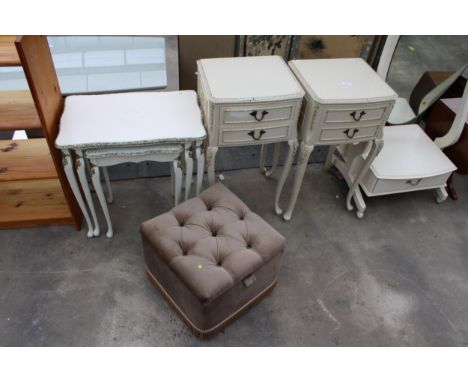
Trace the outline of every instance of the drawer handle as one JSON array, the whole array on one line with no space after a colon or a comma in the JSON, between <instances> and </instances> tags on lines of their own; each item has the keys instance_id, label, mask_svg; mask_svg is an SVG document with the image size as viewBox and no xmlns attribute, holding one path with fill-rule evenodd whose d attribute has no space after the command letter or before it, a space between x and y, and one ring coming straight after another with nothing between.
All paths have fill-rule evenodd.
<instances>
[{"instance_id":1,"label":"drawer handle","mask_svg":"<svg viewBox=\"0 0 468 382\"><path fill-rule=\"evenodd\" d=\"M357 113L358 112L354 111L350 113L350 116L352 116L355 122L360 121L363 116L367 114L366 113L365 111L361 111L359 116L357 117L356 118Z\"/></svg>"},{"instance_id":2,"label":"drawer handle","mask_svg":"<svg viewBox=\"0 0 468 382\"><path fill-rule=\"evenodd\" d=\"M253 139L257 141L258 140L262 137L262 135L266 133L266 131L262 129L262 130L259 131L259 134L256 138L255 133L255 131L254 130L249 132L248 135L250 135Z\"/></svg>"},{"instance_id":3,"label":"drawer handle","mask_svg":"<svg viewBox=\"0 0 468 382\"><path fill-rule=\"evenodd\" d=\"M350 129L348 129L344 130L343 133L350 139L352 139L359 130L359 129L356 128L351 131Z\"/></svg>"},{"instance_id":4,"label":"drawer handle","mask_svg":"<svg viewBox=\"0 0 468 382\"><path fill-rule=\"evenodd\" d=\"M423 179L414 179L406 181L407 184L414 186L418 185L421 181Z\"/></svg>"},{"instance_id":5,"label":"drawer handle","mask_svg":"<svg viewBox=\"0 0 468 382\"><path fill-rule=\"evenodd\" d=\"M259 122L263 120L265 116L269 113L268 111L264 110L261 113L261 117L258 117L259 110L255 110L250 113L251 117L252 116Z\"/></svg>"}]
</instances>

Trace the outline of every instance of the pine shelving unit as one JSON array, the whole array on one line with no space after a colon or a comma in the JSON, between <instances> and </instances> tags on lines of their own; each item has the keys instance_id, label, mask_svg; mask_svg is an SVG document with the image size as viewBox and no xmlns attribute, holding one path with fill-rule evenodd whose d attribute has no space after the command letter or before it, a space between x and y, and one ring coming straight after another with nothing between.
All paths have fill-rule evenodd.
<instances>
[{"instance_id":1,"label":"pine shelving unit","mask_svg":"<svg viewBox=\"0 0 468 382\"><path fill-rule=\"evenodd\" d=\"M45 137L20 140L0 140L0 228L12 228L59 224L74 224L79 230L81 223L81 213L70 189L61 165L61 153L53 146L57 134L59 117L63 107L63 99L58 99L56 93L61 94L45 36L0 36L0 66L22 66L26 75L30 90L10 91L0 91L0 131L31 130L43 130ZM52 91L48 90L47 86L52 86Z\"/></svg>"}]
</instances>

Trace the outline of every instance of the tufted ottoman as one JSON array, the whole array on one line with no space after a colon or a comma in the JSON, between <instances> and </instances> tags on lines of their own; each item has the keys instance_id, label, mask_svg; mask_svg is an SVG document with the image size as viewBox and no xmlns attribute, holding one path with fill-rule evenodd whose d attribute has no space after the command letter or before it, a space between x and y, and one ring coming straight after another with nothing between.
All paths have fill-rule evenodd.
<instances>
[{"instance_id":1,"label":"tufted ottoman","mask_svg":"<svg viewBox=\"0 0 468 382\"><path fill-rule=\"evenodd\" d=\"M275 285L285 245L285 238L260 217L254 213L237 197L220 182L204 191L198 197L190 199L164 214L143 223L140 228L143 241L148 276L153 285L159 289L167 300L196 334L203 337L216 333L240 314L267 294Z\"/></svg>"}]
</instances>

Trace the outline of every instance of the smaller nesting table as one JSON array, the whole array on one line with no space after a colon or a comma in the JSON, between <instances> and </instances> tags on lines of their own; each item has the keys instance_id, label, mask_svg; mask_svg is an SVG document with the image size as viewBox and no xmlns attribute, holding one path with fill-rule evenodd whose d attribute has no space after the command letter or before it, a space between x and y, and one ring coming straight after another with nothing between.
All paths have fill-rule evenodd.
<instances>
[{"instance_id":1,"label":"smaller nesting table","mask_svg":"<svg viewBox=\"0 0 468 382\"><path fill-rule=\"evenodd\" d=\"M179 202L182 185L182 166L186 171L185 188L185 200L190 196L193 167L193 153L195 149L197 161L197 195L201 190L204 167L204 156L201 146L205 136L200 110L198 106L196 93L192 91L178 91L174 92L155 92L123 93L99 95L70 96L65 99L65 105L60 124L60 129L56 142L56 147L62 150L64 168L69 182L89 226L88 237L100 235L99 223L96 215L85 169L85 158L91 162L92 181L105 216L108 227L107 236L111 237L113 233L112 225L100 181L99 168L125 162L138 162L147 160L162 161L172 161L175 178L175 205ZM82 189L93 219L92 223L73 171L72 152L77 154L77 170Z\"/></svg>"}]
</instances>

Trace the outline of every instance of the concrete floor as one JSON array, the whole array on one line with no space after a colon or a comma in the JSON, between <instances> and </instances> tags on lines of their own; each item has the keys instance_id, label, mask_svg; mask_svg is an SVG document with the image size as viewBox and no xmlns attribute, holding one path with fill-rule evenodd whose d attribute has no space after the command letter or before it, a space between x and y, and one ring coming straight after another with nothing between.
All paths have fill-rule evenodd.
<instances>
[{"instance_id":1,"label":"concrete floor","mask_svg":"<svg viewBox=\"0 0 468 382\"><path fill-rule=\"evenodd\" d=\"M284 235L288 241L278 285L271 295L211 340L203 341L195 338L146 279L138 226L139 222L170 209L170 178L160 178L113 182L115 201L111 208L116 237L87 239L84 229L79 233L69 226L0 231L0 346L91 346L106 345L265 346L347 346L468 345L468 178L457 177L456 182L461 200L437 205L430 191L369 199L365 218L361 221L345 210L344 199L347 189L346 184L330 173L323 172L320 165L309 165L293 220L287 224L273 214L274 181L259 176L256 169L225 172L225 184Z\"/></svg>"}]
</instances>

